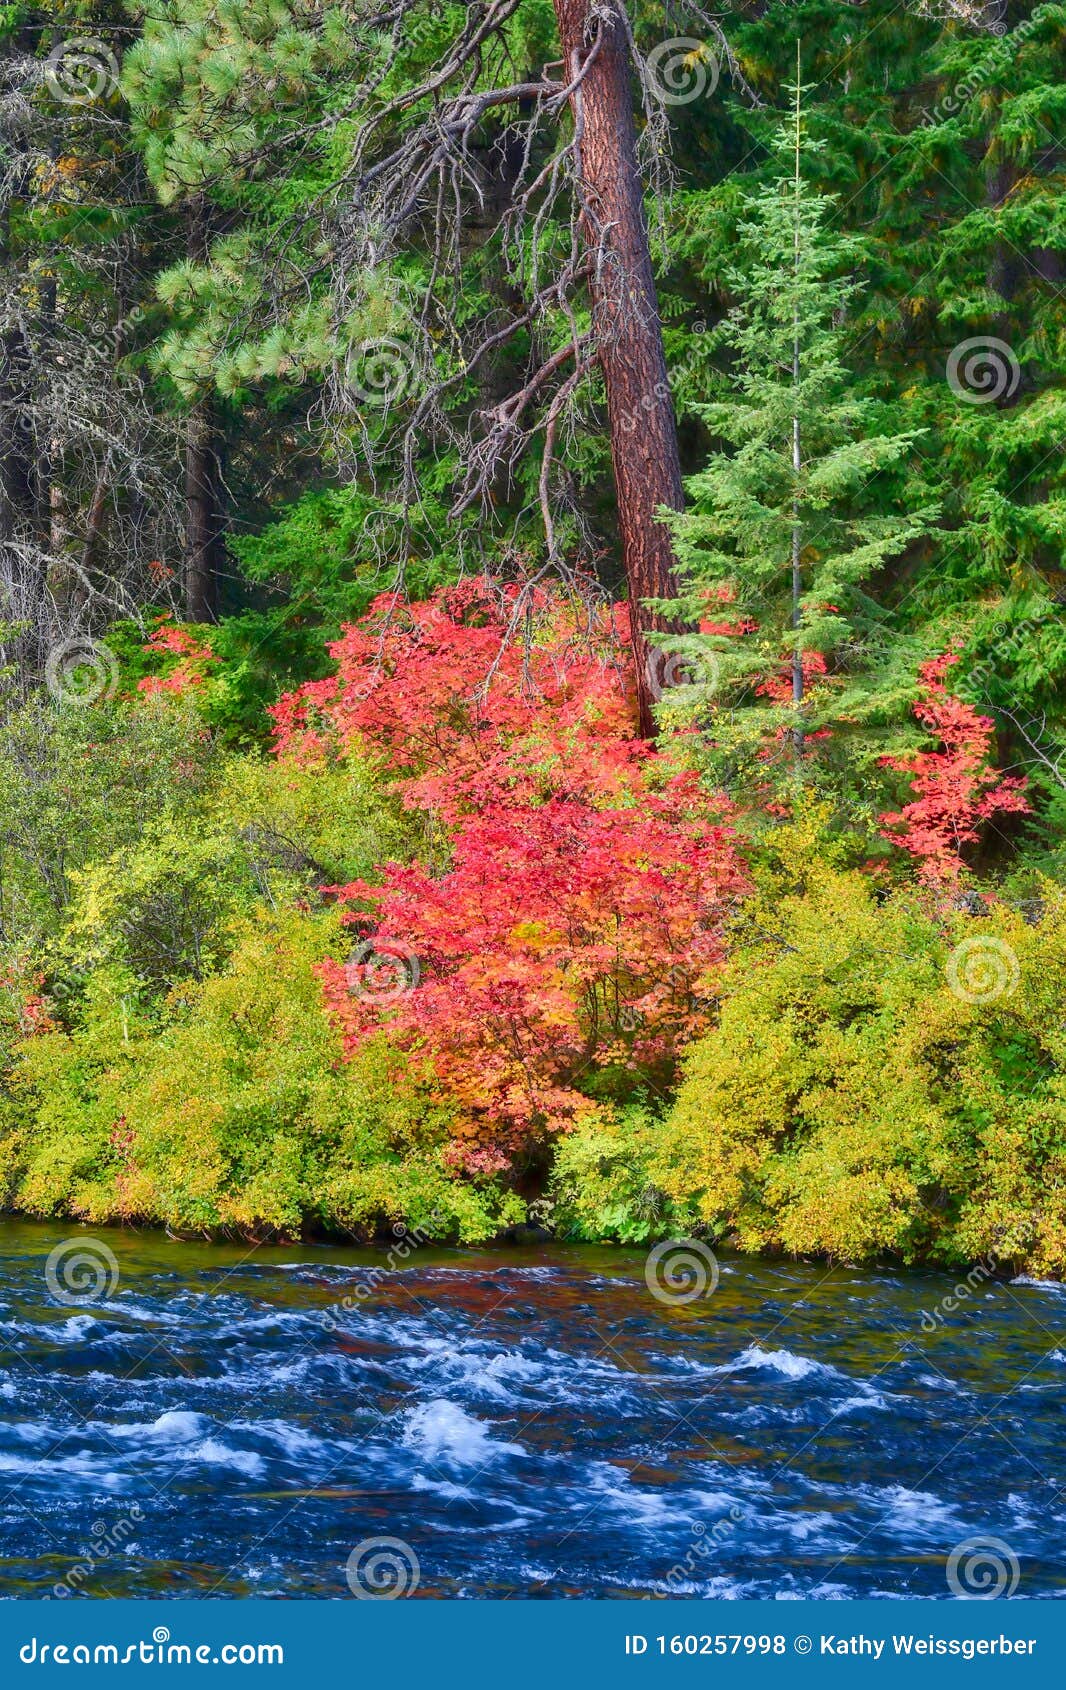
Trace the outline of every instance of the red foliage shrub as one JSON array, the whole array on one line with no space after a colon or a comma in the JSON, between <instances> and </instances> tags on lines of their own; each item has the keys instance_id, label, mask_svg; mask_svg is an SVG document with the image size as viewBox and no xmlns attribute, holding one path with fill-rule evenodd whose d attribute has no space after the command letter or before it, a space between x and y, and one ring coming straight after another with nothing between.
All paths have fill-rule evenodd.
<instances>
[{"instance_id":1,"label":"red foliage shrub","mask_svg":"<svg viewBox=\"0 0 1066 1690\"><path fill-rule=\"evenodd\" d=\"M881 815L884 836L919 860L919 876L928 884L944 888L956 882L963 868L963 848L980 840L982 824L998 814L1027 812L1030 806L1024 797L1025 777L1005 777L988 761L995 723L946 689L945 676L958 661L957 653L950 651L924 664L918 672L922 690L913 712L926 731L939 742L940 749L919 752L906 758L882 758L883 765L912 775L910 786L916 797L899 811Z\"/></svg>"},{"instance_id":2,"label":"red foliage shrub","mask_svg":"<svg viewBox=\"0 0 1066 1690\"><path fill-rule=\"evenodd\" d=\"M137 690L151 696L163 694L181 695L190 689L201 686L206 678L207 666L218 661L203 638L188 629L177 626L164 615L142 650L163 658L176 658L163 675L146 677L137 682Z\"/></svg>"},{"instance_id":3,"label":"red foliage shrub","mask_svg":"<svg viewBox=\"0 0 1066 1690\"><path fill-rule=\"evenodd\" d=\"M552 795L621 792L627 774L647 755L647 746L635 736L632 700L622 679L629 627L623 607L594 619L586 609L538 593L513 638L507 638L517 595L496 590L480 577L438 594L428 602L398 606L389 596L378 599L365 617L328 648L337 662L337 675L290 692L273 708L277 750L302 760L359 746L378 751L398 781L407 806L429 810L449 821L487 801L536 802Z\"/></svg>"},{"instance_id":4,"label":"red foliage shrub","mask_svg":"<svg viewBox=\"0 0 1066 1690\"><path fill-rule=\"evenodd\" d=\"M724 810L636 735L634 703L622 684L625 624L616 612L590 621L586 609L542 594L535 604L530 640L506 637L515 601L478 581L396 614L381 602L334 646L338 676L291 693L275 710L280 754L313 759L361 746L379 752L409 807L428 809L451 824L450 864L442 874L389 862L380 888L361 883L334 889L342 900L365 906L350 918L385 959L411 958L406 975L336 962L322 969L327 1001L352 1049L386 1025L392 1040L429 1068L461 1107L455 1161L473 1171L499 1170L517 1152L567 1126L588 1103L576 1085L605 1069L619 1069L633 1083L659 1086L669 1079L680 1045L706 1025L727 914L745 884Z\"/></svg>"},{"instance_id":5,"label":"red foliage shrub","mask_svg":"<svg viewBox=\"0 0 1066 1690\"><path fill-rule=\"evenodd\" d=\"M436 879L420 868L386 864L384 889L357 884L339 890L342 897L372 902L384 951L392 941L411 948L419 961L419 984L393 998L386 1012L392 1037L405 1049L428 1054L436 1072L463 1107L463 1139L496 1151L519 1149L528 1136L565 1128L585 1104L575 1085L592 1070L616 1063L652 1085L669 1079L679 1046L707 1024L706 995L723 955L722 924L742 885L730 834L723 825L699 818L700 798L691 782L679 778L635 807L598 809L585 802L555 798L540 806L493 804L458 828L450 870ZM336 964L326 971L327 997L353 1047L382 1024L371 990L353 996L346 970Z\"/></svg>"}]
</instances>

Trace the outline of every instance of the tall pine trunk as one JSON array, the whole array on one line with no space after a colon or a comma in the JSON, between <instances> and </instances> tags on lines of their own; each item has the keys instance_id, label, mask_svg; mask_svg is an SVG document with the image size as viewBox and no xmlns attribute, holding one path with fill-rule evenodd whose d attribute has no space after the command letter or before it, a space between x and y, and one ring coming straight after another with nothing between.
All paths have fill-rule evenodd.
<instances>
[{"instance_id":1,"label":"tall pine trunk","mask_svg":"<svg viewBox=\"0 0 1066 1690\"><path fill-rule=\"evenodd\" d=\"M40 485L30 414L32 373L30 353L16 325L0 336L0 573L3 595L0 619L29 625L30 645L37 632L36 617L44 587L37 532L40 498Z\"/></svg>"},{"instance_id":2,"label":"tall pine trunk","mask_svg":"<svg viewBox=\"0 0 1066 1690\"><path fill-rule=\"evenodd\" d=\"M222 496L218 425L214 398L209 391L197 399L189 412L186 431L185 462L186 535L183 584L186 619L195 623L215 621L218 607L218 584L222 558ZM194 264L206 263L209 250L207 207L202 194L188 201L185 211L187 255Z\"/></svg>"},{"instance_id":3,"label":"tall pine trunk","mask_svg":"<svg viewBox=\"0 0 1066 1690\"><path fill-rule=\"evenodd\" d=\"M571 80L586 57L597 27L603 36L597 58L570 102L579 140L578 171L583 203L582 228L587 250L600 258L592 279L593 322L605 384L620 537L634 627L634 647L641 732L654 733L652 706L659 690L654 684L645 633L670 624L642 607L644 598L672 599L678 590L671 536L656 514L660 507L682 509L683 495L675 420L668 380L639 168L632 93L632 64L626 28L615 6L598 5L595 25L589 26L594 0L553 0L568 75Z\"/></svg>"},{"instance_id":4,"label":"tall pine trunk","mask_svg":"<svg viewBox=\"0 0 1066 1690\"><path fill-rule=\"evenodd\" d=\"M5 290L0 327L0 616L3 662L14 660L25 675L33 671L42 657L45 635L41 610L45 584L38 529L40 480L33 426L34 366L24 329L26 259L20 245L21 204L27 196L31 169L30 148L16 98L6 102L2 135L6 179L0 211L0 282ZM0 68L7 91L18 86L17 62L36 51L32 26L26 19L6 33L0 53ZM11 638L12 623L18 632Z\"/></svg>"}]
</instances>

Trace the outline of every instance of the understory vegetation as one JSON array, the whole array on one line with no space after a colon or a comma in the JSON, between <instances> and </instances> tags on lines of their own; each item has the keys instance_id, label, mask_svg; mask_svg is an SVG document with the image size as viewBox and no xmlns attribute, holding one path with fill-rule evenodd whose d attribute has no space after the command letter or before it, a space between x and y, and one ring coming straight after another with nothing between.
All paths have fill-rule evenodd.
<instances>
[{"instance_id":1,"label":"understory vegetation","mask_svg":"<svg viewBox=\"0 0 1066 1690\"><path fill-rule=\"evenodd\" d=\"M0 352L0 1206L34 1215L166 1227L179 1236L492 1239L535 1225L561 1239L634 1243L688 1234L747 1251L1066 1274L1066 224L1061 140L1066 12L1059 4L741 3L682 24L642 0L485 0L485 4L171 0L153 10L82 0L43 14L19 1L0 18L4 155ZM62 53L75 34L104 69L70 93Z\"/></svg>"},{"instance_id":2,"label":"understory vegetation","mask_svg":"<svg viewBox=\"0 0 1066 1690\"><path fill-rule=\"evenodd\" d=\"M1041 838L993 888L964 866L992 806L1021 796L987 762L989 725L944 685L951 666L936 662L914 702L923 730L909 758L884 762L879 826L870 830L803 783L772 812L707 786L699 735L637 736L624 609L599 612L547 589L534 596L528 642L503 639L517 594L476 579L403 609L381 601L333 645L334 674L286 693L275 708L271 748L230 750L204 724L212 682L183 641L139 691L107 705L55 709L36 701L10 719L3 740L4 913L33 969L6 976L0 1170L6 1204L36 1214L164 1224L179 1235L370 1237L400 1222L426 1236L481 1241L537 1215L565 1238L643 1241L684 1230L754 1250L952 1263L986 1257L1059 1273L1066 1231L1066 902Z\"/></svg>"}]
</instances>

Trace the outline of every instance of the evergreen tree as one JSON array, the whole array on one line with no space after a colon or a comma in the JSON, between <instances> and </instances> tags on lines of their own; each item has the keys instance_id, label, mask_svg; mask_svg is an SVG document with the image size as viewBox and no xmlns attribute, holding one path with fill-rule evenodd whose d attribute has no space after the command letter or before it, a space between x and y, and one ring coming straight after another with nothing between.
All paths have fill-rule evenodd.
<instances>
[{"instance_id":1,"label":"evergreen tree","mask_svg":"<svg viewBox=\"0 0 1066 1690\"><path fill-rule=\"evenodd\" d=\"M501 546L513 566L538 517L540 558L572 580L584 575L597 548L581 500L581 470L562 460L591 403L603 403L614 492L611 526L632 604L638 697L645 728L652 727L643 656L647 601L674 591L672 546L656 510L681 503L680 461L661 333L644 194L662 172L670 94L658 56L644 57L633 27L655 13L652 55L665 44L680 67L685 42L661 42L661 9L601 0L492 0L484 8L404 0L387 11L309 6L299 0L247 8L179 0L159 17L150 17L124 82L141 124L145 155L161 193L182 199L204 187L238 213L205 263L184 266L164 283L172 299L192 307L165 351L176 378L195 389L211 372L221 387L302 366L324 376L324 411L353 438L367 478L396 480L406 509L418 502L418 462L427 445L458 460L450 516L491 522L502 507L519 540Z\"/></svg>"},{"instance_id":2,"label":"evergreen tree","mask_svg":"<svg viewBox=\"0 0 1066 1690\"><path fill-rule=\"evenodd\" d=\"M879 684L873 665L883 654L882 621L869 588L884 565L930 528L937 513L916 476L903 509L883 509L878 478L907 460L919 431L883 432L879 402L859 395L844 361L848 314L860 289L850 273L860 260L861 242L832 228L833 198L813 190L804 174L804 163L817 148L804 134L801 87L797 78L791 119L772 136L778 168L765 185L743 197L738 223L739 256L725 276L735 302L709 339L726 356L698 413L721 446L689 481L690 509L670 519L687 590L675 608L701 631L667 642L684 685L662 707L667 719L701 724L715 761L731 768L765 758L772 743L787 742L793 763L809 749L807 738L871 714Z\"/></svg>"},{"instance_id":3,"label":"evergreen tree","mask_svg":"<svg viewBox=\"0 0 1066 1690\"><path fill-rule=\"evenodd\" d=\"M862 290L854 295L843 349L855 396L877 400L880 431L915 434L913 453L882 469L875 486L880 511L908 509L916 464L942 512L938 525L877 575L884 644L880 660L900 676L899 696L880 686L888 717L898 718L920 661L957 643L959 689L997 722L999 763L1026 766L1034 783L1049 788L1066 744L1066 621L1063 617L1066 388L1063 275L1061 104L1066 72L1066 10L1060 5L1008 0L992 33L980 16L943 18L870 0L861 17L826 0L799 0L729 24L730 40L744 76L764 104L751 110L733 99L700 126L686 108L688 153L698 165L675 204L670 229L675 266L666 308L682 439L691 449L710 446L697 413L722 352L691 329L724 309L744 203L773 170L770 110L793 67L798 38L814 90L806 100L807 181L836 199L833 224L860 237Z\"/></svg>"}]
</instances>

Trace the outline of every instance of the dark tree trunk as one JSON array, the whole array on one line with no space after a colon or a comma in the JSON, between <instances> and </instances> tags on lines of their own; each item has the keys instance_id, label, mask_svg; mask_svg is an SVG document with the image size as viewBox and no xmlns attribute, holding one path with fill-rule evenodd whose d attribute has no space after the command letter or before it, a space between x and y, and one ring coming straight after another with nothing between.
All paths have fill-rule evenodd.
<instances>
[{"instance_id":1,"label":"dark tree trunk","mask_svg":"<svg viewBox=\"0 0 1066 1690\"><path fill-rule=\"evenodd\" d=\"M0 549L4 553L3 575L8 601L0 612L7 620L32 620L44 585L36 541L40 493L29 407L32 376L30 354L17 328L0 341Z\"/></svg>"},{"instance_id":2,"label":"dark tree trunk","mask_svg":"<svg viewBox=\"0 0 1066 1690\"><path fill-rule=\"evenodd\" d=\"M49 638L44 610L45 580L44 558L39 531L41 480L37 467L31 412L31 359L17 331L0 343L0 620L16 630L11 645L5 630L1 654L6 662L13 658L23 680L39 673Z\"/></svg>"},{"instance_id":3,"label":"dark tree trunk","mask_svg":"<svg viewBox=\"0 0 1066 1690\"><path fill-rule=\"evenodd\" d=\"M214 408L210 398L202 398L193 407L187 420L185 455L186 535L184 583L185 616L191 622L213 622L217 615L221 539L219 511L219 476Z\"/></svg>"},{"instance_id":4,"label":"dark tree trunk","mask_svg":"<svg viewBox=\"0 0 1066 1690\"><path fill-rule=\"evenodd\" d=\"M38 465L38 501L37 528L45 555L51 557L53 572L65 540L62 490L59 479L62 448L59 436L60 421L50 406L44 440L41 446ZM58 320L58 287L55 273L46 273L38 281L37 361L49 372L55 367L57 355L56 339ZM42 149L54 166L59 150L56 136L50 136ZM55 572L53 590L63 591L59 575Z\"/></svg>"},{"instance_id":5,"label":"dark tree trunk","mask_svg":"<svg viewBox=\"0 0 1066 1690\"><path fill-rule=\"evenodd\" d=\"M672 598L678 590L671 536L656 515L659 508L681 509L683 497L675 420L668 379L637 156L637 137L633 110L632 65L626 29L616 9L599 6L600 17L588 27L594 0L553 0L569 78L585 60L597 29L603 35L596 59L571 103L579 140L579 183L584 241L596 261L592 287L593 321L605 383L619 527L632 616L641 732L653 734L652 704L659 693L645 636L648 629L670 625L642 607L644 598Z\"/></svg>"},{"instance_id":6,"label":"dark tree trunk","mask_svg":"<svg viewBox=\"0 0 1066 1690\"><path fill-rule=\"evenodd\" d=\"M219 577L222 563L222 493L218 421L213 397L209 392L202 395L191 408L187 421L185 458L186 534L183 586L186 618L191 622L213 622L217 618ZM209 249L208 211L202 194L189 201L186 207L187 256L195 264L207 261Z\"/></svg>"},{"instance_id":7,"label":"dark tree trunk","mask_svg":"<svg viewBox=\"0 0 1066 1690\"><path fill-rule=\"evenodd\" d=\"M25 263L12 227L12 210L26 197L30 171L29 146L20 120L17 100L4 125L3 138L8 184L0 220L0 282L6 294L0 338L0 610L0 621L20 625L16 638L9 646L5 632L3 654L5 662L12 657L28 673L42 654L41 604L45 583L39 540L40 481L32 410L35 370L21 315L25 309ZM13 60L36 51L31 25L24 23L5 39L2 57L6 87L13 84Z\"/></svg>"},{"instance_id":8,"label":"dark tree trunk","mask_svg":"<svg viewBox=\"0 0 1066 1690\"><path fill-rule=\"evenodd\" d=\"M0 587L4 601L0 606L0 619L24 625L18 644L23 657L29 656L39 632L37 619L44 582L38 543L40 485L31 412L33 381L32 355L17 317L20 279L18 262L11 248L10 209L6 207L0 219L0 273L8 287L7 322L0 337Z\"/></svg>"}]
</instances>

